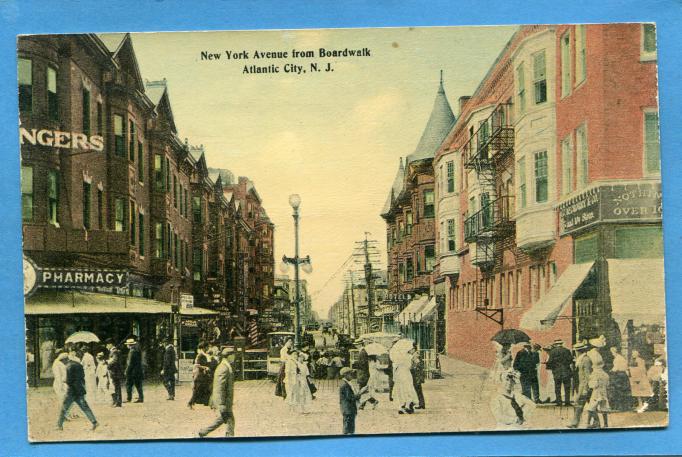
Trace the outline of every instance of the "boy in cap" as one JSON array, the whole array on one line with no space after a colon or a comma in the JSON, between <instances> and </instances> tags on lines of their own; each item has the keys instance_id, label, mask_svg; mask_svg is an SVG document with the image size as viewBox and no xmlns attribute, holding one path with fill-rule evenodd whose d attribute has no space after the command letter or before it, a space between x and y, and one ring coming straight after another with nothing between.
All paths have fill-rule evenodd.
<instances>
[{"instance_id":1,"label":"boy in cap","mask_svg":"<svg viewBox=\"0 0 682 457\"><path fill-rule=\"evenodd\" d=\"M363 393L367 390L367 386L358 390L352 381L355 375L355 370L345 367L341 369L340 374L343 380L341 383L339 391L341 412L343 420L343 435L355 434L355 420L357 413L357 403Z\"/></svg>"}]
</instances>

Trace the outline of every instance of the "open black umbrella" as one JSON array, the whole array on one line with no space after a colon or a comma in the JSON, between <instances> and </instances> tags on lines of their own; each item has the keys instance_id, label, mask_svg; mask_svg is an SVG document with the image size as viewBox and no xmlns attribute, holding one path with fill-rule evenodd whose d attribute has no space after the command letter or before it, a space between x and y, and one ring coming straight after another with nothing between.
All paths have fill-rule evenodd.
<instances>
[{"instance_id":1,"label":"open black umbrella","mask_svg":"<svg viewBox=\"0 0 682 457\"><path fill-rule=\"evenodd\" d=\"M520 330L516 329L502 329L490 339L502 345L509 344L509 345L514 344L525 342L530 342L530 337L526 333Z\"/></svg>"}]
</instances>

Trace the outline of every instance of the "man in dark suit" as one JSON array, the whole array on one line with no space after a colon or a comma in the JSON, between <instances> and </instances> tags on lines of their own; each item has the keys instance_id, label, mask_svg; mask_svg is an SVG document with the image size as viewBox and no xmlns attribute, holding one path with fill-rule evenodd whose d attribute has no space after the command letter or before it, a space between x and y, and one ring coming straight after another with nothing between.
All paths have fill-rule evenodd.
<instances>
[{"instance_id":1,"label":"man in dark suit","mask_svg":"<svg viewBox=\"0 0 682 457\"><path fill-rule=\"evenodd\" d=\"M234 436L235 430L235 418L233 412L234 382L234 374L231 365L234 359L234 352L230 349L226 348L221 351L221 360L215 370L213 381L213 389L210 403L212 408L217 410L218 416L214 422L198 432L199 437L204 437L225 423L226 426L225 436L230 437Z\"/></svg>"},{"instance_id":2,"label":"man in dark suit","mask_svg":"<svg viewBox=\"0 0 682 457\"><path fill-rule=\"evenodd\" d=\"M66 362L66 380L67 390L61 407L57 424L57 429L62 430L66 415L71 405L75 403L78 405L92 424L92 431L99 425L85 398L86 391L85 384L85 375L84 370L81 364L78 360L82 357L83 353L72 348L69 353L69 358Z\"/></svg>"},{"instance_id":3,"label":"man in dark suit","mask_svg":"<svg viewBox=\"0 0 682 457\"><path fill-rule=\"evenodd\" d=\"M517 354L512 367L519 372L523 395L537 403L539 403L539 385L538 381L537 368L540 361L539 354L535 351L531 351L531 343L524 343L524 348L520 351Z\"/></svg>"},{"instance_id":4,"label":"man in dark suit","mask_svg":"<svg viewBox=\"0 0 682 457\"><path fill-rule=\"evenodd\" d=\"M355 434L355 420L357 413L357 403L363 393L367 390L367 385L358 391L351 381L355 375L355 371L347 367L343 367L340 372L343 379L341 383L339 391L340 397L340 405L343 422L343 435Z\"/></svg>"},{"instance_id":5,"label":"man in dark suit","mask_svg":"<svg viewBox=\"0 0 682 457\"><path fill-rule=\"evenodd\" d=\"M108 339L106 342L106 347L109 353L108 363L107 361L109 376L113 385L112 406L117 407L122 407L122 386L123 372L122 361L120 351L114 344L112 339Z\"/></svg>"},{"instance_id":6,"label":"man in dark suit","mask_svg":"<svg viewBox=\"0 0 682 457\"><path fill-rule=\"evenodd\" d=\"M175 375L177 371L176 364L176 356L175 349L170 339L167 339L165 345L161 374L163 379L163 382L168 394L167 400L174 400L175 394Z\"/></svg>"},{"instance_id":7,"label":"man in dark suit","mask_svg":"<svg viewBox=\"0 0 682 457\"><path fill-rule=\"evenodd\" d=\"M552 371L555 388L555 401L558 406L562 404L561 390L562 386L564 390L564 405L571 406L571 385L573 357L570 350L563 346L563 341L559 339L554 341L553 346L549 352L549 357L546 365L547 369Z\"/></svg>"},{"instance_id":8,"label":"man in dark suit","mask_svg":"<svg viewBox=\"0 0 682 457\"><path fill-rule=\"evenodd\" d=\"M138 393L138 398L135 402L141 404L144 400L143 390L142 386L143 374L142 355L138 344L136 340L132 338L128 338L125 343L129 350L125 374L126 376L127 401L131 403L132 397L132 390L134 385Z\"/></svg>"}]
</instances>

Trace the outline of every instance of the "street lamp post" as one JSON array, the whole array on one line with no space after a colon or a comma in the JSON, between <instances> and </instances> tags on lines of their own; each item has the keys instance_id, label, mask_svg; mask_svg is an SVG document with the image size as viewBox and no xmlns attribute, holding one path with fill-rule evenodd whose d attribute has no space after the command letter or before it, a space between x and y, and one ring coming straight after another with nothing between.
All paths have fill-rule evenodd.
<instances>
[{"instance_id":1,"label":"street lamp post","mask_svg":"<svg viewBox=\"0 0 682 457\"><path fill-rule=\"evenodd\" d=\"M310 255L303 258L299 257L299 214L298 210L300 205L301 200L299 194L292 194L289 198L289 203L293 209L293 213L295 234L295 256L292 258L283 255L284 265L289 264L294 264L295 295L295 339L294 343L296 348L300 347L301 314L300 305L301 298L300 295L300 286L299 267L303 266L305 271L309 273L311 269Z\"/></svg>"}]
</instances>

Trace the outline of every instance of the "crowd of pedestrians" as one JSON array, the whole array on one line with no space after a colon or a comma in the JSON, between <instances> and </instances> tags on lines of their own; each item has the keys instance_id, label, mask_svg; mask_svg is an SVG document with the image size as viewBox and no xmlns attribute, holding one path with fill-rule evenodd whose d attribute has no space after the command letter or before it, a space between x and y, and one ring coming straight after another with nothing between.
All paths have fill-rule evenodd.
<instances>
[{"instance_id":1,"label":"crowd of pedestrians","mask_svg":"<svg viewBox=\"0 0 682 457\"><path fill-rule=\"evenodd\" d=\"M512 359L511 345L500 345L491 377L499 383L500 389L491 401L491 409L499 425L519 425L526 422L531 411L537 404L552 403L557 406L574 406L574 416L568 428L579 428L584 412L587 417L586 428L608 427L608 414L612 412L630 411L667 410L667 372L665 360L660 356L649 368L637 350L632 350L629 362L621 353L618 347L608 345L603 335L597 338L580 341L574 344L572 350L565 347L563 340L555 340L550 347L543 348L539 345L528 342L522 343L522 347ZM547 384L553 384L554 399L542 397L538 374L542 363L551 374Z\"/></svg>"}]
</instances>

